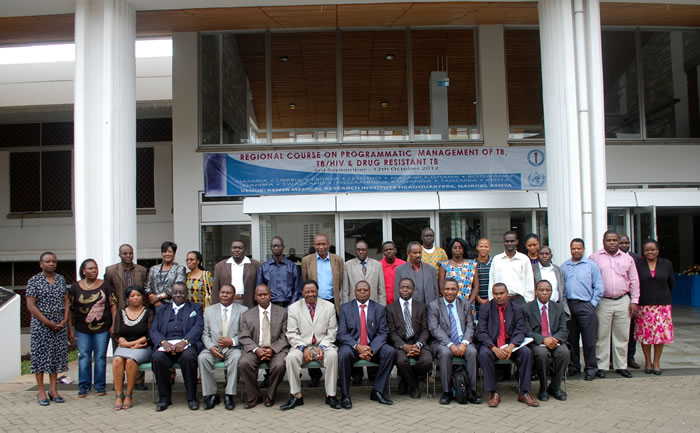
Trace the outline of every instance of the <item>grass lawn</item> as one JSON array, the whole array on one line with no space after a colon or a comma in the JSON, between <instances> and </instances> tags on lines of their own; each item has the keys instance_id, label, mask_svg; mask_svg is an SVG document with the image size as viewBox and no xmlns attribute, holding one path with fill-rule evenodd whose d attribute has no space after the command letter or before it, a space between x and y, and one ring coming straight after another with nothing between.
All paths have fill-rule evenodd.
<instances>
[{"instance_id":1,"label":"grass lawn","mask_svg":"<svg viewBox=\"0 0 700 433\"><path fill-rule=\"evenodd\" d=\"M22 375L31 373L31 365L30 360L23 360L21 363L21 373ZM68 353L68 362L70 362L74 361L78 359L78 352L77 350L73 350Z\"/></svg>"}]
</instances>

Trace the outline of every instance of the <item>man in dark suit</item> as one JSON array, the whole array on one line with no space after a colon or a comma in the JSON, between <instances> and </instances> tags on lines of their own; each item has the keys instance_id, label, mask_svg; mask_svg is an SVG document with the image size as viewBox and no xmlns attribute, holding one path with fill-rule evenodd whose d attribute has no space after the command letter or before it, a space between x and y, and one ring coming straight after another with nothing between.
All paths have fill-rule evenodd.
<instances>
[{"instance_id":1,"label":"man in dark suit","mask_svg":"<svg viewBox=\"0 0 700 433\"><path fill-rule=\"evenodd\" d=\"M561 268L551 262L552 256L552 252L550 247L546 245L541 247L538 253L538 262L532 265L535 284L541 280L548 280L552 286L552 292L551 301L559 304L564 309L567 321L570 317L570 312L566 296L565 281Z\"/></svg>"},{"instance_id":2,"label":"man in dark suit","mask_svg":"<svg viewBox=\"0 0 700 433\"><path fill-rule=\"evenodd\" d=\"M203 310L200 304L188 302L188 290L184 282L175 282L172 287L172 294L173 302L161 305L156 310L155 316L150 331L150 338L154 345L154 350L151 361L153 371L158 389L159 399L156 405L156 411L166 410L171 403L171 393L170 370L175 362L180 364L185 385L188 405L191 410L197 410L199 406L196 389L197 383L197 375L198 355L204 347L201 341L203 326Z\"/></svg>"},{"instance_id":3,"label":"man in dark suit","mask_svg":"<svg viewBox=\"0 0 700 433\"><path fill-rule=\"evenodd\" d=\"M484 390L491 393L489 401L489 407L497 407L500 402L500 395L497 388L495 373L495 360L511 359L517 363L520 385L518 400L532 407L538 407L539 403L530 395L531 373L533 358L532 351L526 346L519 347L524 340L526 331L525 320L521 308L515 303L508 299L508 289L504 283L495 283L492 288L493 299L486 304L482 305L479 312L479 318L477 330L477 338L481 345L479 351L479 361L484 377Z\"/></svg>"},{"instance_id":4,"label":"man in dark suit","mask_svg":"<svg viewBox=\"0 0 700 433\"><path fill-rule=\"evenodd\" d=\"M439 360L441 383L443 391L439 404L449 404L452 398L451 388L452 366L453 357L464 358L469 383L468 396L468 401L477 405L482 401L476 394L476 371L477 351L474 344L474 326L470 303L466 300L458 299L457 295L459 290L457 280L451 277L446 277L442 291L443 298L432 301L428 306L428 327L433 338L432 351Z\"/></svg>"},{"instance_id":5,"label":"man in dark suit","mask_svg":"<svg viewBox=\"0 0 700 433\"><path fill-rule=\"evenodd\" d=\"M254 307L254 294L260 262L256 260L248 258L245 254L246 246L242 240L233 240L231 248L231 257L216 264L214 275L214 284L212 289L211 300L212 304L219 302L218 295L221 286L225 284L232 285L235 289L234 298L234 302L250 308Z\"/></svg>"},{"instance_id":6,"label":"man in dark suit","mask_svg":"<svg viewBox=\"0 0 700 433\"><path fill-rule=\"evenodd\" d=\"M427 308L424 303L412 299L415 290L412 279L405 278L399 281L399 299L386 307L387 321L389 332L389 341L396 351L396 357L395 361L399 375L402 380L399 386L399 391L405 393L407 388L412 398L420 398L418 379L424 376L432 368L433 356L428 345L429 334L427 322ZM415 359L415 365L410 366L410 359Z\"/></svg>"},{"instance_id":7,"label":"man in dark suit","mask_svg":"<svg viewBox=\"0 0 700 433\"><path fill-rule=\"evenodd\" d=\"M408 244L407 251L408 261L397 268L395 273L394 300L399 298L398 289L399 281L403 278L408 278L412 280L415 288L414 299L429 305L431 302L439 297L437 274L437 270L432 266L421 261L422 250L422 246L419 242L413 241Z\"/></svg>"},{"instance_id":8,"label":"man in dark suit","mask_svg":"<svg viewBox=\"0 0 700 433\"><path fill-rule=\"evenodd\" d=\"M389 406L394 403L383 394L387 384L394 364L395 350L387 343L388 331L385 308L376 302L369 299L371 291L369 283L365 281L358 281L355 286L355 300L346 303L341 306L338 335L339 348L338 355L338 363L341 386L341 406L349 410L352 406L349 389L352 366L358 359L374 362L379 364L377 375L370 395L370 399Z\"/></svg>"},{"instance_id":9,"label":"man in dark suit","mask_svg":"<svg viewBox=\"0 0 700 433\"><path fill-rule=\"evenodd\" d=\"M536 299L523 307L523 312L527 326L527 336L534 339L529 346L533 350L534 367L540 381L538 400L547 401L551 395L558 400L565 401L568 397L561 389L561 382L569 361L569 351L566 345L568 330L566 322L566 316L562 305L550 301L552 290L552 284L547 280L541 280L536 283L535 293ZM553 373L549 388L547 388L547 376L550 360L553 360Z\"/></svg>"},{"instance_id":10,"label":"man in dark suit","mask_svg":"<svg viewBox=\"0 0 700 433\"><path fill-rule=\"evenodd\" d=\"M267 285L261 284L256 287L255 296L257 306L244 313L241 322L240 343L243 347L244 352L239 363L240 373L245 381L247 401L244 406L245 409L250 409L263 402L267 408L274 404L278 388L286 372L285 358L289 350L289 344L286 336L287 320L287 309L271 303L271 293ZM257 370L260 362L266 362L270 367L270 375L269 384L263 397L257 382Z\"/></svg>"}]
</instances>

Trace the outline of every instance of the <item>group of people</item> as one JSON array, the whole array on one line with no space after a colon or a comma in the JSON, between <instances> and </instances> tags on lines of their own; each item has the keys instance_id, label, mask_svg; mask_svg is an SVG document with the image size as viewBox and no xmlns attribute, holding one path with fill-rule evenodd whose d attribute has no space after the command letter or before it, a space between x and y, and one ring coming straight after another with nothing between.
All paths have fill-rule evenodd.
<instances>
[{"instance_id":1,"label":"group of people","mask_svg":"<svg viewBox=\"0 0 700 433\"><path fill-rule=\"evenodd\" d=\"M645 240L641 257L628 252L629 239L608 230L603 237L603 249L586 258L582 239L571 240L571 258L558 267L552 263L552 251L533 234L525 240L527 255L517 251L519 240L514 231L504 233L504 252L492 258L490 240L483 238L476 243L477 258L468 260L466 241L452 238L446 251L434 245L435 231L425 228L420 240L408 243L406 262L397 257L397 246L389 240L380 247L384 258L378 261L369 257L369 244L363 240L356 241L354 258L345 261L329 251L329 237L321 232L314 237L314 253L304 256L299 266L284 255L284 239L275 236L270 243L271 258L263 263L245 256L246 243L238 239L232 242L231 256L217 264L213 274L201 268L202 255L194 250L187 255L188 272L174 261L177 246L171 242L162 243L163 262L147 271L133 262L133 249L127 244L119 248L120 263L108 267L102 280L94 260L85 260L80 267L80 280L69 288L56 270L56 255L46 252L40 258L41 273L29 280L26 302L32 315L31 363L37 378L39 403L64 402L56 390L56 374L66 370L66 339L75 340L79 350L79 397L92 391L104 396L107 343L112 336L115 349L112 365L116 392L115 411L131 408L133 388L144 387L138 366L150 360L158 390L157 412L170 406L174 363L180 364L189 408L198 410L197 383L199 371L205 410L220 404L214 372L217 367L225 368L224 407L233 410L239 372L246 386L245 408L274 405L279 385L286 376L291 393L280 409L287 411L303 404L301 369L308 369L311 386L319 386L325 368L325 403L335 409L352 409L351 386L362 383L364 364L373 383L370 400L393 405L388 393L389 376L395 364L400 377L399 392L420 399L420 381L438 364L442 393L439 402L482 403L477 390L477 367L481 368L489 406L498 407L497 361L509 360L517 364L519 380L518 400L529 406L540 406L530 393L532 376L539 379L538 401L568 399L561 385L564 375L580 372L579 337L583 342L585 380L604 376L612 355L612 368L628 378L628 345L632 334L643 346L646 373L662 374L659 362L663 345L673 341L670 298L674 275L669 261L658 257L658 243ZM42 374L50 375L50 391L45 393ZM259 368L267 370L262 384L257 383Z\"/></svg>"}]
</instances>

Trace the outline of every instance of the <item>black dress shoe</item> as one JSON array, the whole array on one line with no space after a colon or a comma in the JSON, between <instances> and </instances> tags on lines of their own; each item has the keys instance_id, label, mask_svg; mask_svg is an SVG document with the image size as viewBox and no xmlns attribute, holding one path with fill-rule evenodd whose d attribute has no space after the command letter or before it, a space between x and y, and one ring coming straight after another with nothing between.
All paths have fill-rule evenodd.
<instances>
[{"instance_id":1,"label":"black dress shoe","mask_svg":"<svg viewBox=\"0 0 700 433\"><path fill-rule=\"evenodd\" d=\"M226 411L227 410L233 410L235 407L234 397L233 395L225 394L224 399L224 403Z\"/></svg>"},{"instance_id":2,"label":"black dress shoe","mask_svg":"<svg viewBox=\"0 0 700 433\"><path fill-rule=\"evenodd\" d=\"M199 408L199 404L197 400L189 400L188 402L188 406L190 410L198 410ZM217 398L218 400L218 395Z\"/></svg>"},{"instance_id":3,"label":"black dress shoe","mask_svg":"<svg viewBox=\"0 0 700 433\"><path fill-rule=\"evenodd\" d=\"M341 409L341 404L336 397L337 396L327 396L325 402L329 406L334 409Z\"/></svg>"},{"instance_id":4,"label":"black dress shoe","mask_svg":"<svg viewBox=\"0 0 700 433\"><path fill-rule=\"evenodd\" d=\"M352 403L351 399L349 395L343 395L341 398L341 407L345 409L351 409L352 407Z\"/></svg>"},{"instance_id":5,"label":"black dress shoe","mask_svg":"<svg viewBox=\"0 0 700 433\"><path fill-rule=\"evenodd\" d=\"M626 378L631 378L632 376L628 369L615 369L616 373Z\"/></svg>"},{"instance_id":6,"label":"black dress shoe","mask_svg":"<svg viewBox=\"0 0 700 433\"><path fill-rule=\"evenodd\" d=\"M363 378L364 377L352 377L352 385L358 386L362 384Z\"/></svg>"},{"instance_id":7,"label":"black dress shoe","mask_svg":"<svg viewBox=\"0 0 700 433\"><path fill-rule=\"evenodd\" d=\"M481 404L481 397L475 391L470 388L470 389L467 390L467 399L469 403L476 404Z\"/></svg>"},{"instance_id":8,"label":"black dress shoe","mask_svg":"<svg viewBox=\"0 0 700 433\"><path fill-rule=\"evenodd\" d=\"M554 390L551 386L547 388L547 390L548 394L560 401L566 401L567 399L567 394L564 392L560 390Z\"/></svg>"},{"instance_id":9,"label":"black dress shoe","mask_svg":"<svg viewBox=\"0 0 700 433\"><path fill-rule=\"evenodd\" d=\"M580 374L580 371L578 370L572 369L568 369L567 372L567 376L570 377L576 376Z\"/></svg>"},{"instance_id":10,"label":"black dress shoe","mask_svg":"<svg viewBox=\"0 0 700 433\"><path fill-rule=\"evenodd\" d=\"M595 374L596 377L601 378L605 378L606 376L605 370L599 369Z\"/></svg>"},{"instance_id":11,"label":"black dress shoe","mask_svg":"<svg viewBox=\"0 0 700 433\"><path fill-rule=\"evenodd\" d=\"M260 384L259 387L262 388L268 388L269 386L269 370L265 375L263 380Z\"/></svg>"},{"instance_id":12,"label":"black dress shoe","mask_svg":"<svg viewBox=\"0 0 700 433\"><path fill-rule=\"evenodd\" d=\"M407 383L403 380L399 381L398 392L401 395L406 395L408 392L408 387Z\"/></svg>"},{"instance_id":13,"label":"black dress shoe","mask_svg":"<svg viewBox=\"0 0 700 433\"><path fill-rule=\"evenodd\" d=\"M374 390L372 390L370 394L370 398L372 401L376 401L380 403L380 404L389 405L393 405L393 401L385 397L381 392Z\"/></svg>"},{"instance_id":14,"label":"black dress shoe","mask_svg":"<svg viewBox=\"0 0 700 433\"><path fill-rule=\"evenodd\" d=\"M547 401L549 400L549 396L547 390L543 389L541 390L540 390L537 396L538 400L543 401Z\"/></svg>"},{"instance_id":15,"label":"black dress shoe","mask_svg":"<svg viewBox=\"0 0 700 433\"><path fill-rule=\"evenodd\" d=\"M310 387L318 387L320 384L320 379L318 378L311 378L309 383Z\"/></svg>"},{"instance_id":16,"label":"black dress shoe","mask_svg":"<svg viewBox=\"0 0 700 433\"><path fill-rule=\"evenodd\" d=\"M630 367L634 369L639 369L641 368L640 364L638 364L635 360L631 359L632 360L628 360L628 367Z\"/></svg>"},{"instance_id":17,"label":"black dress shoe","mask_svg":"<svg viewBox=\"0 0 700 433\"><path fill-rule=\"evenodd\" d=\"M213 408L220 403L220 399L217 393L213 395L205 396L203 400L204 400L204 410L208 410Z\"/></svg>"},{"instance_id":18,"label":"black dress shoe","mask_svg":"<svg viewBox=\"0 0 700 433\"><path fill-rule=\"evenodd\" d=\"M287 403L283 405L279 406L281 410L289 410L302 405L304 404L303 397L298 398L293 395L290 395L290 397Z\"/></svg>"},{"instance_id":19,"label":"black dress shoe","mask_svg":"<svg viewBox=\"0 0 700 433\"><path fill-rule=\"evenodd\" d=\"M410 395L411 398L414 399L419 399L421 396L421 394L419 386L416 386L415 388L411 390Z\"/></svg>"},{"instance_id":20,"label":"black dress shoe","mask_svg":"<svg viewBox=\"0 0 700 433\"><path fill-rule=\"evenodd\" d=\"M136 385L135 383L134 389L141 391L145 391L148 390L148 386L144 383L137 383Z\"/></svg>"},{"instance_id":21,"label":"black dress shoe","mask_svg":"<svg viewBox=\"0 0 700 433\"><path fill-rule=\"evenodd\" d=\"M271 399L266 396L264 399L264 406L266 407L270 407L274 405L274 400Z\"/></svg>"},{"instance_id":22,"label":"black dress shoe","mask_svg":"<svg viewBox=\"0 0 700 433\"><path fill-rule=\"evenodd\" d=\"M159 401L156 405L155 407L155 411L159 412L167 409L169 405L168 402Z\"/></svg>"},{"instance_id":23,"label":"black dress shoe","mask_svg":"<svg viewBox=\"0 0 700 433\"><path fill-rule=\"evenodd\" d=\"M452 399L452 397L451 393L445 392L443 392L440 398L439 403L442 405L449 405Z\"/></svg>"},{"instance_id":24,"label":"black dress shoe","mask_svg":"<svg viewBox=\"0 0 700 433\"><path fill-rule=\"evenodd\" d=\"M586 371L584 378L585 381L591 381L595 379L595 375L591 373L587 372Z\"/></svg>"}]
</instances>

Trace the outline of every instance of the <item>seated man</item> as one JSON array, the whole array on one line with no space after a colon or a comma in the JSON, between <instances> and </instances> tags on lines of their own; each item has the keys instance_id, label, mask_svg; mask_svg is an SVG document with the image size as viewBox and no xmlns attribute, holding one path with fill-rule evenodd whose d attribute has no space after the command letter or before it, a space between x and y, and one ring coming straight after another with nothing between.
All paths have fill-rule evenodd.
<instances>
[{"instance_id":1,"label":"seated man","mask_svg":"<svg viewBox=\"0 0 700 433\"><path fill-rule=\"evenodd\" d=\"M532 349L534 358L534 367L540 381L538 400L547 401L549 393L558 400L565 401L568 395L560 390L562 378L569 361L569 351L566 345L568 333L566 318L566 314L562 305L555 302L550 302L552 291L552 284L547 280L539 280L536 285L535 293L536 299L522 307L527 327L527 336L533 338L533 342L528 346ZM549 388L547 388L547 375L550 360L553 360L553 374Z\"/></svg>"},{"instance_id":2,"label":"seated man","mask_svg":"<svg viewBox=\"0 0 700 433\"><path fill-rule=\"evenodd\" d=\"M170 370L175 362L180 364L185 385L188 404L191 410L197 410L199 406L196 389L197 383L197 357L203 346L201 340L203 325L202 305L188 301L188 290L184 282L177 282L172 285L172 303L166 303L158 307L149 334L154 346L154 352L151 359L152 368L158 389L159 399L156 405L156 411L164 411L171 403L171 375Z\"/></svg>"},{"instance_id":3,"label":"seated man","mask_svg":"<svg viewBox=\"0 0 700 433\"><path fill-rule=\"evenodd\" d=\"M243 314L241 324L240 343L243 347L244 352L240 361L240 372L244 379L246 388L247 402L244 406L245 409L250 409L263 402L266 407L272 406L275 400L278 387L284 377L285 371L285 358L289 350L289 346L285 332L287 327L287 309L271 303L271 293L267 285L261 284L255 288L255 298L257 305ZM269 384L263 399L257 380L257 369L261 362L266 362L270 368Z\"/></svg>"},{"instance_id":4,"label":"seated man","mask_svg":"<svg viewBox=\"0 0 700 433\"><path fill-rule=\"evenodd\" d=\"M339 370L341 385L341 406L349 410L352 406L349 389L352 366L358 359L374 362L379 364L377 375L369 399L388 405L394 404L391 400L385 397L383 393L387 385L394 363L395 351L387 342L388 331L385 308L378 303L369 299L371 290L368 281L358 281L355 285L355 300L346 303L341 306L338 339L340 345L338 354Z\"/></svg>"},{"instance_id":5,"label":"seated man","mask_svg":"<svg viewBox=\"0 0 700 433\"><path fill-rule=\"evenodd\" d=\"M533 399L530 393L531 373L533 359L532 352L527 346L518 347L524 341L526 329L525 320L521 309L518 305L508 298L508 289L504 283L495 283L492 288L492 300L480 307L477 331L477 338L481 345L479 351L479 361L484 377L484 390L490 392L489 407L497 407L500 402L500 395L497 388L495 374L495 363L496 359L504 360L511 359L517 362L520 385L520 390L517 400L531 407L538 407L539 403Z\"/></svg>"},{"instance_id":6,"label":"seated man","mask_svg":"<svg viewBox=\"0 0 700 433\"><path fill-rule=\"evenodd\" d=\"M234 287L229 284L223 284L219 290L219 302L208 307L204 314L204 330L202 336L202 341L205 347L198 357L204 400L204 408L208 410L216 406L220 401L217 391L216 381L214 376L215 362L224 361L226 374L226 384L224 400L225 408L232 411L235 407L234 398L238 379L238 364L242 353L239 338L241 317L248 308L234 302Z\"/></svg>"},{"instance_id":7,"label":"seated man","mask_svg":"<svg viewBox=\"0 0 700 433\"><path fill-rule=\"evenodd\" d=\"M481 400L476 394L476 369L477 351L473 342L474 328L473 316L471 312L471 305L467 300L457 299L459 289L457 280L451 277L446 277L442 291L442 297L431 302L428 306L427 318L429 331L433 337L432 351L439 361L440 375L443 392L439 402L444 405L450 404L452 398L451 385L453 357L464 358L470 388L468 390L468 401L475 404L480 404Z\"/></svg>"},{"instance_id":8,"label":"seated man","mask_svg":"<svg viewBox=\"0 0 700 433\"><path fill-rule=\"evenodd\" d=\"M427 344L429 337L427 321L427 308L425 304L412 298L415 291L413 281L409 278L403 278L399 283L399 300L390 304L386 308L390 344L396 349L396 357L395 361L399 375L403 381L399 384L400 394L403 387L407 388L412 398L420 398L418 379L424 376L432 368L433 356ZM410 359L415 359L415 365L410 366Z\"/></svg>"},{"instance_id":9,"label":"seated man","mask_svg":"<svg viewBox=\"0 0 700 433\"><path fill-rule=\"evenodd\" d=\"M302 298L291 305L288 310L287 327L286 335L291 348L285 359L287 375L290 388L290 396L288 402L280 407L281 410L288 410L304 404L301 389L300 373L302 364L310 362L314 360L322 364L326 369L325 379L326 403L334 409L342 408L336 397L336 391L338 372L338 352L334 344L338 328L334 303L318 298L318 283L313 280L307 280L302 283Z\"/></svg>"}]
</instances>

